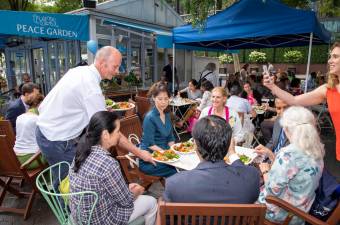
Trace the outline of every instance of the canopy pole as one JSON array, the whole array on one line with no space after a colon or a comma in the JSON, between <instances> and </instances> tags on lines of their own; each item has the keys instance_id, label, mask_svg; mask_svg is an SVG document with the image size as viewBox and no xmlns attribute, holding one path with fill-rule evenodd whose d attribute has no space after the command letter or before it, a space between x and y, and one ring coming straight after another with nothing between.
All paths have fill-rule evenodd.
<instances>
[{"instance_id":1,"label":"canopy pole","mask_svg":"<svg viewBox=\"0 0 340 225\"><path fill-rule=\"evenodd\" d=\"M175 63L176 59L175 52L175 43L173 43L173 58L172 73L172 91L173 95L175 91Z\"/></svg>"},{"instance_id":2,"label":"canopy pole","mask_svg":"<svg viewBox=\"0 0 340 225\"><path fill-rule=\"evenodd\" d=\"M310 64L311 56L312 44L313 36L313 32L311 32L310 35L309 45L308 58L306 71L305 82L305 88L304 92L307 93L308 83L309 76Z\"/></svg>"}]
</instances>

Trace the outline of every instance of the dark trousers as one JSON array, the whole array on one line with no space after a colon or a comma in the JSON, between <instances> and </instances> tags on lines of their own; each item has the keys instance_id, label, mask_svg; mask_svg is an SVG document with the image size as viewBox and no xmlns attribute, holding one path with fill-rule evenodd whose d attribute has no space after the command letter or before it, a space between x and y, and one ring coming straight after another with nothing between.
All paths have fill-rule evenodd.
<instances>
[{"instance_id":1,"label":"dark trousers","mask_svg":"<svg viewBox=\"0 0 340 225\"><path fill-rule=\"evenodd\" d=\"M75 156L76 141L75 140L63 141L51 141L46 138L42 133L39 128L38 126L36 130L36 135L37 143L45 159L46 159L50 166L63 161L66 161L71 164ZM68 174L68 169L64 167L60 167L60 172L56 169L55 168L52 172L54 182L52 183L57 187L62 179L64 179Z\"/></svg>"}]
</instances>

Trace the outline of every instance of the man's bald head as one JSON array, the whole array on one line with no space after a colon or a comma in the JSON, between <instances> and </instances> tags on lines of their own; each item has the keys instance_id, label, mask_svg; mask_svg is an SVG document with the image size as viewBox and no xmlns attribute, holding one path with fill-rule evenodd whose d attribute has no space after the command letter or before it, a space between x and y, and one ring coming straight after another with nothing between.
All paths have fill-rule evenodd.
<instances>
[{"instance_id":1,"label":"man's bald head","mask_svg":"<svg viewBox=\"0 0 340 225\"><path fill-rule=\"evenodd\" d=\"M102 79L107 79L111 80L113 76L117 74L119 72L119 68L121 64L122 57L120 52L115 48L110 46L107 46L103 47L96 53L95 60L94 64L100 74Z\"/></svg>"}]
</instances>

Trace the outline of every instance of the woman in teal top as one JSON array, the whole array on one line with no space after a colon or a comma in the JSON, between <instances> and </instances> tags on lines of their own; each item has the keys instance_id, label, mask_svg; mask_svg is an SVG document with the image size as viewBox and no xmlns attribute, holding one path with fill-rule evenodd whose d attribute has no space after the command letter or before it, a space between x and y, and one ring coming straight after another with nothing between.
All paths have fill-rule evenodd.
<instances>
[{"instance_id":1,"label":"woman in teal top","mask_svg":"<svg viewBox=\"0 0 340 225\"><path fill-rule=\"evenodd\" d=\"M154 107L146 115L143 122L143 134L141 142L141 149L151 151L149 152L157 151L161 151L168 150L175 142L171 120L169 110L168 111L170 93L168 92L167 87L164 83L159 82L152 86L149 92L152 99L154 103ZM175 168L171 166L161 163L157 163L157 166L155 166L150 163L140 160L140 170L149 175L165 177L169 177L177 172Z\"/></svg>"}]
</instances>

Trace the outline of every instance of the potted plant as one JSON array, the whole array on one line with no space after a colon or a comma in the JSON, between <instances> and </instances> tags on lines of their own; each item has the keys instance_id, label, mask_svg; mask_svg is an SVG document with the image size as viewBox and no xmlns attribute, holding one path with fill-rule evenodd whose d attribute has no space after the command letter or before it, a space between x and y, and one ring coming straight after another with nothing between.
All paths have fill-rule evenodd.
<instances>
[{"instance_id":1,"label":"potted plant","mask_svg":"<svg viewBox=\"0 0 340 225\"><path fill-rule=\"evenodd\" d=\"M302 53L300 51L296 50L291 50L284 53L284 58L285 62L289 63L287 67L288 67L287 71L293 71L295 74L296 69L294 65L290 65L293 64L300 63L303 57Z\"/></svg>"},{"instance_id":2,"label":"potted plant","mask_svg":"<svg viewBox=\"0 0 340 225\"><path fill-rule=\"evenodd\" d=\"M302 53L300 51L296 50L291 50L284 53L284 58L287 63L295 63L293 64L297 63L301 62L301 61L303 57Z\"/></svg>"},{"instance_id":3,"label":"potted plant","mask_svg":"<svg viewBox=\"0 0 340 225\"><path fill-rule=\"evenodd\" d=\"M127 82L129 87L134 86L140 86L141 82L139 75L138 77L137 77L134 71L135 70L131 70L128 75L124 77L124 81Z\"/></svg>"},{"instance_id":4,"label":"potted plant","mask_svg":"<svg viewBox=\"0 0 340 225\"><path fill-rule=\"evenodd\" d=\"M266 58L266 53L257 51L252 51L249 55L249 61L253 63L265 63L267 59Z\"/></svg>"},{"instance_id":5,"label":"potted plant","mask_svg":"<svg viewBox=\"0 0 340 225\"><path fill-rule=\"evenodd\" d=\"M220 65L221 64L229 64L233 62L233 57L229 54L224 54L222 55L221 55L218 57Z\"/></svg>"}]
</instances>

